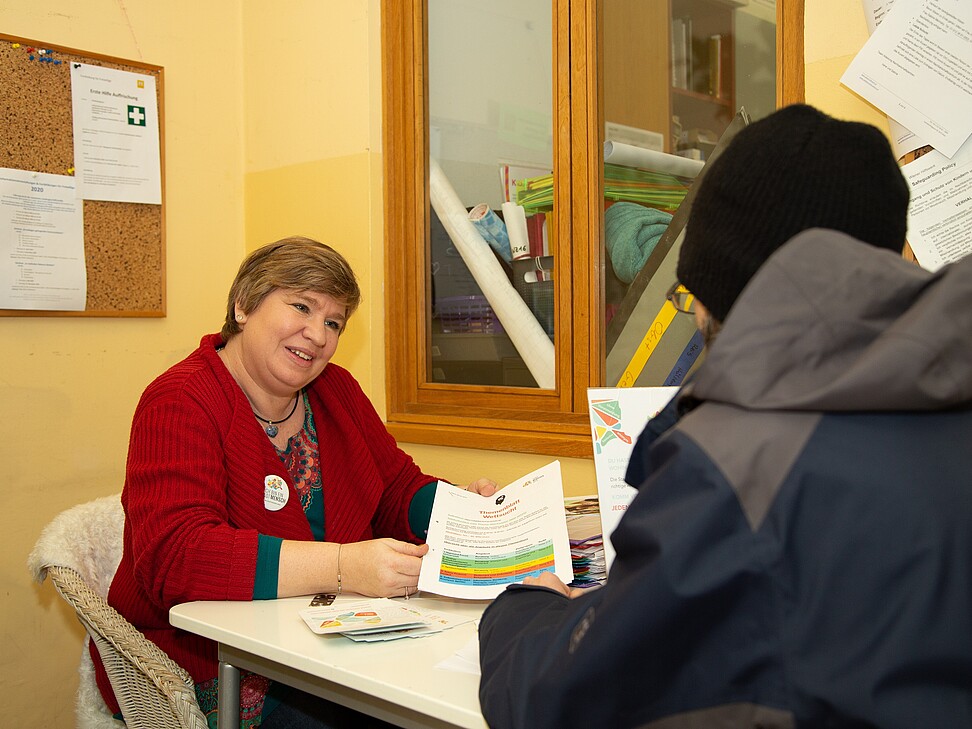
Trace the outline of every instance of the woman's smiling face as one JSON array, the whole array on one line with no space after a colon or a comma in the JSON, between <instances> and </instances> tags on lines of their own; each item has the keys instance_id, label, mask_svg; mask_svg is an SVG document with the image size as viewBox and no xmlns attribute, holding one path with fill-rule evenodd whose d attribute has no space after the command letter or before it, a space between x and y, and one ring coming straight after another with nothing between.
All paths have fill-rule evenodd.
<instances>
[{"instance_id":1,"label":"woman's smiling face","mask_svg":"<svg viewBox=\"0 0 972 729\"><path fill-rule=\"evenodd\" d=\"M251 379L268 394L274 396L289 396L307 385L320 374L336 351L340 335L346 324L346 305L325 294L287 289L275 289L263 299L257 307L248 314L238 309L242 330L238 335L241 360Z\"/></svg>"}]
</instances>

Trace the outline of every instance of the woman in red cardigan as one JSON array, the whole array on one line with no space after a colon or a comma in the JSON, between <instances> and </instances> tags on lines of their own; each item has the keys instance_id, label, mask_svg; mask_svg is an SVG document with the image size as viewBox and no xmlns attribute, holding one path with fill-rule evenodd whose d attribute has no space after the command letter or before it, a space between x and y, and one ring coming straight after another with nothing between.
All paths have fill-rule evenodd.
<instances>
[{"instance_id":1,"label":"woman in red cardigan","mask_svg":"<svg viewBox=\"0 0 972 729\"><path fill-rule=\"evenodd\" d=\"M258 249L243 262L229 293L226 318L221 333L204 336L198 349L147 386L134 413L123 498L126 515L123 556L109 593L109 602L193 676L202 708L215 723L217 681L217 646L207 639L170 627L167 612L174 604L198 600L251 600L327 592L352 592L375 597L405 596L416 588L437 479L423 473L397 445L353 376L330 360L361 295L353 272L344 258L326 244L294 236ZM365 719L326 702L271 683L263 677L244 673L241 685L242 727L367 726ZM109 707L119 710L107 678L96 656L99 685ZM487 496L495 491L494 482L482 478L466 487Z\"/></svg>"}]
</instances>

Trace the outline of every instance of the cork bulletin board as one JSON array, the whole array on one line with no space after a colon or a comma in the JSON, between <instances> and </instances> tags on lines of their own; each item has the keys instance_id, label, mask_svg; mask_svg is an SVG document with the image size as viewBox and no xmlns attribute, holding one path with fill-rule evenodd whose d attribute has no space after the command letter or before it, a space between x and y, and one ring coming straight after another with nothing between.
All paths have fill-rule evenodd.
<instances>
[{"instance_id":1,"label":"cork bulletin board","mask_svg":"<svg viewBox=\"0 0 972 729\"><path fill-rule=\"evenodd\" d=\"M154 76L158 105L162 190L161 205L84 200L82 209L85 266L87 281L86 302L84 311L0 309L0 316L165 317L165 241L163 67L66 48L0 33L0 152L0 167L60 175L73 174L74 158L71 65L72 61Z\"/></svg>"}]
</instances>

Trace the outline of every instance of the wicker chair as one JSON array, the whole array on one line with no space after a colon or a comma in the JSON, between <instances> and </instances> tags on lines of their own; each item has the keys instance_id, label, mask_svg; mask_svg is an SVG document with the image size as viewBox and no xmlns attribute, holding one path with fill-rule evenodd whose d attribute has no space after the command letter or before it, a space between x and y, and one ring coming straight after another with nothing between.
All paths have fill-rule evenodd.
<instances>
[{"instance_id":1,"label":"wicker chair","mask_svg":"<svg viewBox=\"0 0 972 729\"><path fill-rule=\"evenodd\" d=\"M73 507L61 513L45 527L28 559L28 568L39 583L49 576L57 591L74 609L79 620L97 647L125 720L124 724L111 717L94 682L94 672L87 646L82 651L79 688L76 707L77 726L82 729L150 728L207 729L207 721L197 703L193 681L190 675L133 626L106 602L107 591L121 556L124 515L118 494Z\"/></svg>"}]
</instances>

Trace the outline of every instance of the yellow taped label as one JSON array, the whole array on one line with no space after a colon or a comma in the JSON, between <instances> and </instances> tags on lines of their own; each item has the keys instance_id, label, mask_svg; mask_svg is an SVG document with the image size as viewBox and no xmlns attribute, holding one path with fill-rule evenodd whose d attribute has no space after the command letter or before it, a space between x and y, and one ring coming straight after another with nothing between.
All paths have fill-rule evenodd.
<instances>
[{"instance_id":1,"label":"yellow taped label","mask_svg":"<svg viewBox=\"0 0 972 729\"><path fill-rule=\"evenodd\" d=\"M666 300L656 317L647 331L617 383L617 387L630 387L634 386L665 331L674 319L678 312L670 301Z\"/></svg>"}]
</instances>

